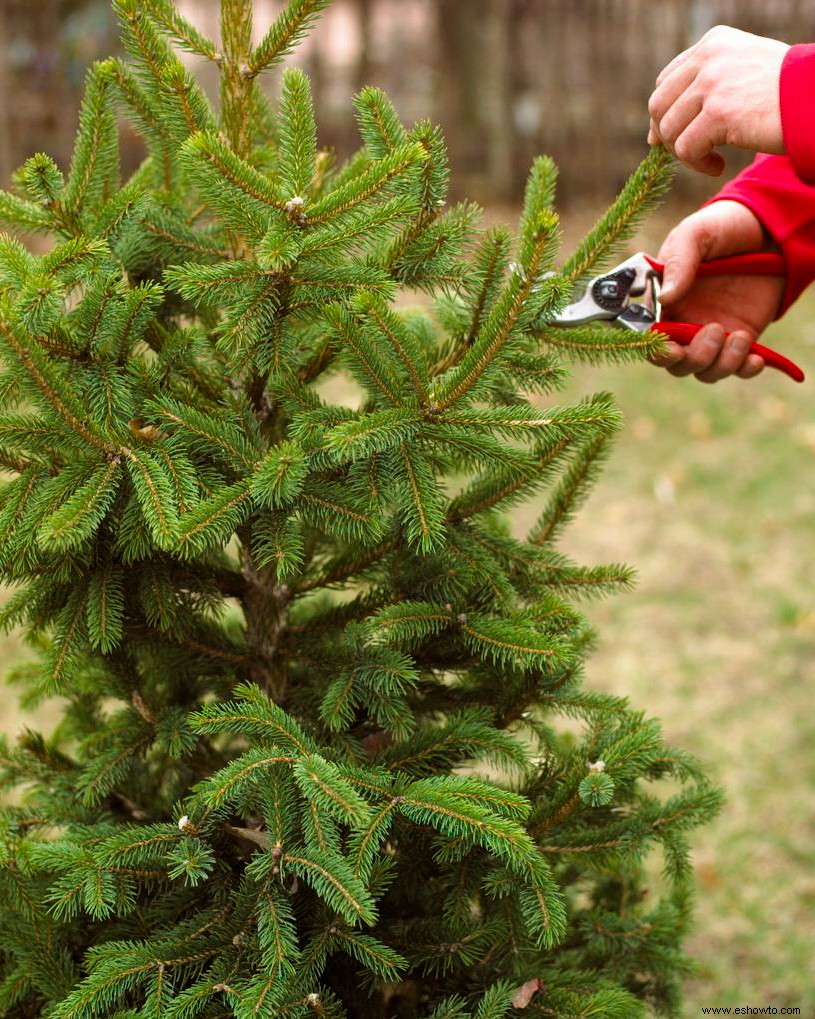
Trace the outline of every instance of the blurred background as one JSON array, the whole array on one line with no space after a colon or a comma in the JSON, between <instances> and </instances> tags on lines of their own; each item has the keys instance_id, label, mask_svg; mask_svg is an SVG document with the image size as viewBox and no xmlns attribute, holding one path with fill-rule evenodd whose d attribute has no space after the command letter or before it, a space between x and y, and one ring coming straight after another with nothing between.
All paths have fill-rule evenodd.
<instances>
[{"instance_id":1,"label":"blurred background","mask_svg":"<svg viewBox=\"0 0 815 1019\"><path fill-rule=\"evenodd\" d=\"M719 22L794 42L815 39L815 7L810 0L335 0L316 31L294 57L313 77L322 142L345 154L357 143L348 98L363 84L373 82L386 89L407 121L431 116L445 125L458 191L481 200L510 201L516 198L532 156L544 150L561 166L563 202L606 202L644 151L643 109L658 70L675 54ZM85 68L90 61L116 49L116 31L108 0L1 0L0 15L0 173L4 178L28 153L45 148L64 159L69 155ZM178 7L206 32L217 35L218 0L177 0ZM280 6L280 0L256 0L256 29L263 32ZM681 185L687 197L699 197L700 188L690 178ZM137 143L131 139L130 158L138 159Z\"/></svg>"},{"instance_id":2,"label":"blurred background","mask_svg":"<svg viewBox=\"0 0 815 1019\"><path fill-rule=\"evenodd\" d=\"M565 550L583 562L628 561L640 569L637 591L586 607L601 637L587 677L590 686L630 696L635 706L662 719L669 739L700 756L729 795L722 817L694 837L699 904L691 947L698 969L687 983L687 1019L699 1017L703 1006L799 1007L803 1016L815 1016L815 685L815 301L810 294L768 332L768 341L800 361L810 378L802 387L771 371L748 383L732 380L712 387L673 378L647 365L609 369L578 368L563 401L601 388L615 392L628 421L604 476L565 539ZM450 146L454 195L479 199L491 218L513 222L529 162L539 151L551 153L561 168L559 200L567 248L586 230L645 152L646 102L656 74L669 59L719 22L790 41L815 41L815 4L810 0L336 0L294 59L313 76L321 141L344 156L358 144L348 100L364 82L385 87L406 121L430 116L443 125ZM0 0L0 178L6 187L11 171L35 150L49 151L64 167L69 160L85 69L92 60L118 50L116 28L106 0ZM681 171L669 201L630 245L655 251L669 226L715 190L717 182ZM217 0L178 0L178 7L204 30L217 34ZM0 696L0 729L13 734L26 722L7 691ZM279 0L256 0L256 29L262 33L281 6ZM0 646L4 670L26 652L13 636ZM138 141L123 123L125 159L133 167L142 156ZM47 728L59 707L54 704L33 721ZM730 153L728 174L745 162Z\"/></svg>"}]
</instances>

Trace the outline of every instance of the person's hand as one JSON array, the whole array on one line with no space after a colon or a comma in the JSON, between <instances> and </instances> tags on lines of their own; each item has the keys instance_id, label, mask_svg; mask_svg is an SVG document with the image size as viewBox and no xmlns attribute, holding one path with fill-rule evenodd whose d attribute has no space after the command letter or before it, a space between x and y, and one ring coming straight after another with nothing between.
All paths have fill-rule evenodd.
<instances>
[{"instance_id":1,"label":"person's hand","mask_svg":"<svg viewBox=\"0 0 815 1019\"><path fill-rule=\"evenodd\" d=\"M649 144L662 143L689 167L716 177L724 170L724 159L715 147L727 144L757 152L780 153L784 151L780 109L779 86L781 66L789 47L786 43L719 25L707 32L697 43L674 58L659 75L648 105L651 120Z\"/></svg>"},{"instance_id":2,"label":"person's hand","mask_svg":"<svg viewBox=\"0 0 815 1019\"><path fill-rule=\"evenodd\" d=\"M663 319L706 323L686 348L671 341L666 344L666 353L653 358L653 362L677 376L695 375L700 381L712 383L733 375L751 379L764 369L764 361L760 356L749 352L750 345L776 316L786 284L783 278L758 276L726 276L695 279L697 267L703 261L750 251L767 250L768 244L761 223L747 207L735 201L721 200L704 207L684 219L668 234L657 256L665 265L662 293Z\"/></svg>"}]
</instances>

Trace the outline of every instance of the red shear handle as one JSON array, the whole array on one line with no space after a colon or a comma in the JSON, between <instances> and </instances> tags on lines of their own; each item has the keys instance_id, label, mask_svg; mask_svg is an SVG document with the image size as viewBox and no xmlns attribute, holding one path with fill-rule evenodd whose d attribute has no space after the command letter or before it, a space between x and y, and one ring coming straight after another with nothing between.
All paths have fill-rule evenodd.
<instances>
[{"instance_id":1,"label":"red shear handle","mask_svg":"<svg viewBox=\"0 0 815 1019\"><path fill-rule=\"evenodd\" d=\"M701 278L727 275L774 276L782 277L787 273L782 255L774 252L752 252L715 259L700 263L696 272L696 278ZM803 382L805 377L802 369L782 354L754 341L749 352L760 355L768 366L780 370L797 382ZM652 327L652 331L657 331L685 347L703 326L693 323L661 321ZM655 272L663 274L664 265L646 255L646 259Z\"/></svg>"},{"instance_id":2,"label":"red shear handle","mask_svg":"<svg viewBox=\"0 0 815 1019\"><path fill-rule=\"evenodd\" d=\"M780 353L757 342L752 342L749 352L757 354L764 359L767 366L778 369L797 382L803 382L805 378L804 373L800 367ZM661 321L651 326L651 331L657 332L686 347L703 326L695 323Z\"/></svg>"},{"instance_id":3,"label":"red shear handle","mask_svg":"<svg viewBox=\"0 0 815 1019\"><path fill-rule=\"evenodd\" d=\"M787 275L783 255L773 252L752 252L715 259L700 263L696 272L696 277L700 278L727 275L762 275L782 277ZM664 264L646 255L646 260L654 271L661 275L664 271Z\"/></svg>"}]
</instances>

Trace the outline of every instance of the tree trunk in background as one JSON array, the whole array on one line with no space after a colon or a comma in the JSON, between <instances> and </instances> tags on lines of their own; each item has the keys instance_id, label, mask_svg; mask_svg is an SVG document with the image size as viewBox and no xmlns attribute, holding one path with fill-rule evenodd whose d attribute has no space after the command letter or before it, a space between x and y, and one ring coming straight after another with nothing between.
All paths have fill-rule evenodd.
<instances>
[{"instance_id":1,"label":"tree trunk in background","mask_svg":"<svg viewBox=\"0 0 815 1019\"><path fill-rule=\"evenodd\" d=\"M3 101L0 107L0 186L6 187L13 169L12 160L10 123L11 103ZM0 3L0 97L10 97L9 82L6 57L9 47L9 39L6 22L7 18L4 6Z\"/></svg>"},{"instance_id":2,"label":"tree trunk in background","mask_svg":"<svg viewBox=\"0 0 815 1019\"><path fill-rule=\"evenodd\" d=\"M64 161L71 149L77 122L79 93L76 86L68 82L68 70L61 43L67 19L72 14L90 5L91 0L0 0L0 55L1 119L0 142L3 152L0 162L4 178L26 157L36 151L48 151Z\"/></svg>"},{"instance_id":3,"label":"tree trunk in background","mask_svg":"<svg viewBox=\"0 0 815 1019\"><path fill-rule=\"evenodd\" d=\"M585 159L588 178L586 182L586 194L600 194L604 182L597 178L609 173L604 164L610 150L609 133L616 125L619 115L608 100L615 94L615 85L609 73L610 53L606 40L607 25L615 20L615 13L610 13L608 0L594 0L597 16L586 19L586 56L585 63L587 78L584 88L587 100L591 103L590 130L584 131L579 143L581 156ZM590 85L591 79L597 84L593 89Z\"/></svg>"},{"instance_id":4,"label":"tree trunk in background","mask_svg":"<svg viewBox=\"0 0 815 1019\"><path fill-rule=\"evenodd\" d=\"M318 111L325 107L326 99L326 91L328 86L322 39L317 34L313 40L312 46L309 53L306 70L311 80L312 89L315 107ZM261 86L268 92L268 81L261 79ZM324 144L324 139L320 136L320 144Z\"/></svg>"},{"instance_id":5,"label":"tree trunk in background","mask_svg":"<svg viewBox=\"0 0 815 1019\"><path fill-rule=\"evenodd\" d=\"M435 33L437 46L436 59L438 81L436 118L443 127L454 164L468 168L484 162L483 150L490 142L482 136L481 120L479 107L480 85L479 79L483 69L483 58L481 30L487 0L438 0L435 7L436 13Z\"/></svg>"},{"instance_id":6,"label":"tree trunk in background","mask_svg":"<svg viewBox=\"0 0 815 1019\"><path fill-rule=\"evenodd\" d=\"M7 9L7 23L13 43L21 46L23 39L32 47L32 54L29 63L21 62L14 70L9 85L17 117L16 125L19 139L25 143L26 150L42 150L55 143L59 149L68 151L76 124L76 111L65 106L58 98L65 90L64 68L60 59L60 31L66 6L58 0L38 0L37 4L22 0L11 0L4 5Z\"/></svg>"},{"instance_id":7,"label":"tree trunk in background","mask_svg":"<svg viewBox=\"0 0 815 1019\"><path fill-rule=\"evenodd\" d=\"M358 11L358 19L360 43L358 65L357 63L356 85L358 90L372 82L372 16L373 0L356 0Z\"/></svg>"},{"instance_id":8,"label":"tree trunk in background","mask_svg":"<svg viewBox=\"0 0 815 1019\"><path fill-rule=\"evenodd\" d=\"M439 0L436 5L438 88L438 117L445 131L453 161L472 173L475 180L469 190L480 185L489 199L507 199L515 188L515 134L513 118L513 94L517 76L512 57L518 30L515 5L511 0Z\"/></svg>"},{"instance_id":9,"label":"tree trunk in background","mask_svg":"<svg viewBox=\"0 0 815 1019\"><path fill-rule=\"evenodd\" d=\"M486 171L492 198L506 200L513 192L515 134L512 87L514 79L512 71L511 50L513 35L511 28L512 19L507 17L507 0L489 0L483 24L482 64L480 74L480 100L483 128L481 137L485 150Z\"/></svg>"}]
</instances>

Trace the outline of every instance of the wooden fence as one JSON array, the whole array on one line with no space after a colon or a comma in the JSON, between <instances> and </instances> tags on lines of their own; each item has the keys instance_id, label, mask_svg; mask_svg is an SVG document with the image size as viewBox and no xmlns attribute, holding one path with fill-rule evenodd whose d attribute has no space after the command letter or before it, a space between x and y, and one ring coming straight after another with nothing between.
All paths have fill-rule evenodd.
<instances>
[{"instance_id":1,"label":"wooden fence","mask_svg":"<svg viewBox=\"0 0 815 1019\"><path fill-rule=\"evenodd\" d=\"M561 193L565 199L606 200L645 151L647 120L646 104L657 73L671 57L719 22L793 41L815 40L815 4L810 0L369 0L366 23L357 4L356 47L334 45L336 37L348 35L352 3L337 7L303 58L316 72L322 108L333 111L330 140L344 146L350 143L345 133L347 98L360 80L372 80L389 90L406 118L434 115L445 127L460 188L483 198L516 199L530 160L540 151L553 155L561 169ZM691 190L700 183L688 177L682 184ZM358 62L348 59L353 49Z\"/></svg>"},{"instance_id":2,"label":"wooden fence","mask_svg":"<svg viewBox=\"0 0 815 1019\"><path fill-rule=\"evenodd\" d=\"M349 98L364 81L385 87L407 121L429 115L443 124L450 146L457 188L485 200L516 201L532 156L548 151L560 165L563 200L605 201L645 151L646 103L655 75L672 56L718 22L793 41L815 40L815 4L810 0L336 0L295 59L313 75L322 141L344 154L356 143ZM95 56L108 52L115 38L105 0L1 0L0 5L0 172L4 176L33 149L47 148L66 160L76 119L82 66ZM177 0L180 8L206 30L217 31L217 0ZM256 0L256 29L261 32L281 7L281 0ZM687 174L682 185L691 192L705 185Z\"/></svg>"}]
</instances>

